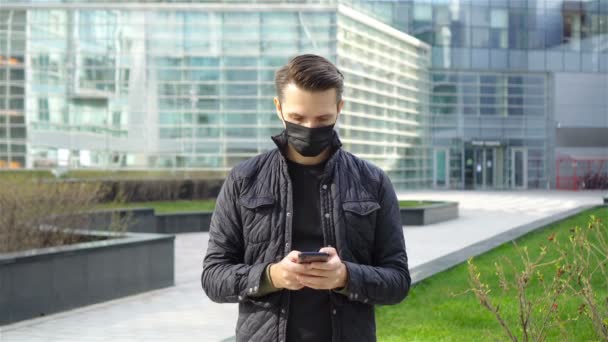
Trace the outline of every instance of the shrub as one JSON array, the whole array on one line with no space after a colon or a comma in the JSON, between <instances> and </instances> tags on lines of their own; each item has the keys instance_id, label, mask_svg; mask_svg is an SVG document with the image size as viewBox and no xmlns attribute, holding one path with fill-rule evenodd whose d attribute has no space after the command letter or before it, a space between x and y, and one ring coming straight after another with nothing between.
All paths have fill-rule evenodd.
<instances>
[{"instance_id":1,"label":"shrub","mask_svg":"<svg viewBox=\"0 0 608 342\"><path fill-rule=\"evenodd\" d=\"M511 341L544 341L550 329L557 329L565 335L564 325L569 321L574 321L583 318L590 320L597 336L600 340L608 341L608 291L605 291L608 286L608 232L602 221L592 215L586 227L571 227L567 239L559 239L555 233L547 237L549 243L545 246L541 246L537 257L531 257L527 247L520 248L514 243L521 262L504 257L495 264L495 274L498 279L498 288L493 288L482 279L482 274L474 263L472 258L468 260L469 288L466 292L473 292L481 305L491 312ZM494 293L500 293L517 303L516 314L504 311ZM561 303L573 299L581 303L576 312L561 312Z\"/></svg>"},{"instance_id":2,"label":"shrub","mask_svg":"<svg viewBox=\"0 0 608 342\"><path fill-rule=\"evenodd\" d=\"M31 249L62 245L90 240L92 238L79 234L75 234L69 229L88 229L89 215L83 213L94 208L107 193L108 188L98 183L88 183L44 182L39 178L29 178L4 175L0 178L0 253L5 253ZM130 216L120 216L116 214L112 218L109 230L117 232L123 232L131 220ZM124 196L119 194L116 198L116 202L124 201Z\"/></svg>"}]
</instances>

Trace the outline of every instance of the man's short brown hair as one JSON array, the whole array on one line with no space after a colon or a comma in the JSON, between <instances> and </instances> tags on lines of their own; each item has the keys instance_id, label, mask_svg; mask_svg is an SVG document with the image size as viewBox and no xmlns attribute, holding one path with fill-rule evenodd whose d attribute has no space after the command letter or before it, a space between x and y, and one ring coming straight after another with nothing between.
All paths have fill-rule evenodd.
<instances>
[{"instance_id":1,"label":"man's short brown hair","mask_svg":"<svg viewBox=\"0 0 608 342\"><path fill-rule=\"evenodd\" d=\"M343 76L336 66L324 57L312 54L304 54L292 58L288 63L275 72L275 84L279 100L283 101L283 91L286 85L293 83L298 87L304 90L313 92L318 91L323 91L334 88L336 89L337 104L341 101L343 89Z\"/></svg>"}]
</instances>

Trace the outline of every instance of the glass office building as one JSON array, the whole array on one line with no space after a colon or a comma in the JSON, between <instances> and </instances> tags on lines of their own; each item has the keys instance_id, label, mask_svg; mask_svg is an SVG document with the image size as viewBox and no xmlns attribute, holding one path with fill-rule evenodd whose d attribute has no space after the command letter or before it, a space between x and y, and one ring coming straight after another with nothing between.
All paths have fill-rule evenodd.
<instances>
[{"instance_id":1,"label":"glass office building","mask_svg":"<svg viewBox=\"0 0 608 342\"><path fill-rule=\"evenodd\" d=\"M315 53L332 60L345 74L345 105L338 127L343 143L348 150L377 164L388 172L396 186L406 188L429 187L432 180L429 115L430 46L343 4L310 2L290 3L177 3L162 1L131 4L119 1L22 1L4 2L0 11L0 159L3 167L46 168L60 166L75 168L182 169L228 170L237 163L274 147L269 137L283 130L272 100L275 95L274 72L293 56L302 53Z\"/></svg>"},{"instance_id":2,"label":"glass office building","mask_svg":"<svg viewBox=\"0 0 608 342\"><path fill-rule=\"evenodd\" d=\"M563 155L598 160L608 158L608 33L608 1L598 0L404 0L398 1L352 0L354 7L422 40L432 46L431 95L431 121L434 169L433 184L438 187L477 189L490 188L539 188L554 187L556 176L555 160Z\"/></svg>"},{"instance_id":3,"label":"glass office building","mask_svg":"<svg viewBox=\"0 0 608 342\"><path fill-rule=\"evenodd\" d=\"M0 166L33 168L60 165L103 168L186 168L227 170L238 162L273 147L268 137L282 130L272 103L274 71L298 53L318 53L335 62L345 75L345 106L338 128L346 149L386 169L397 188L512 189L555 187L562 157L608 159L608 0L371 0L147 1L135 4L118 1L3 1L0 17ZM571 165L569 172L586 172Z\"/></svg>"}]
</instances>

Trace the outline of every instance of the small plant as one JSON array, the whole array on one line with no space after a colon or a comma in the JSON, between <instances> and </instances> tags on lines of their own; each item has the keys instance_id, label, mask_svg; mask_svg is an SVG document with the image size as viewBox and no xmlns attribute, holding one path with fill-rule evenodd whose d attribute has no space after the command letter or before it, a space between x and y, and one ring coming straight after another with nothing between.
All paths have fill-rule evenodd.
<instances>
[{"instance_id":1,"label":"small plant","mask_svg":"<svg viewBox=\"0 0 608 342\"><path fill-rule=\"evenodd\" d=\"M565 324L584 316L592 322L597 337L601 340L608 341L608 296L601 297L596 289L601 288L608 290L608 233L599 218L592 216L586 228L574 227L570 229L570 234L564 243L554 233L547 237L548 245L541 246L536 257L531 257L527 247L520 247L513 241L521 262L517 262L504 257L494 265L499 288L504 296L515 296L518 305L516 314L502 310L498 299L493 295L491 286L482 279L482 275L472 258L468 260L469 289L462 293L473 292L481 305L493 314L510 341L545 341L550 330L559 329L562 335L566 335ZM582 302L575 315L560 310L560 302L567 298L576 298ZM530 290L540 287L541 291Z\"/></svg>"},{"instance_id":2,"label":"small plant","mask_svg":"<svg viewBox=\"0 0 608 342\"><path fill-rule=\"evenodd\" d=\"M499 286L505 294L515 289L518 305L517 318L515 322L502 313L500 304L494 302L490 294L492 290L489 285L481 280L481 274L472 259L468 259L468 267L470 288L467 292L473 292L482 306L492 313L499 323L504 331L511 341L544 341L548 329L555 325L554 318L558 308L557 300L563 295L564 288L556 279L562 276L562 272L558 270L554 275L553 281L549 282L545 281L544 276L545 270L552 265L556 265L560 260L545 261L547 254L546 248L542 248L538 256L532 260L526 247L520 248L514 241L513 243L521 258L522 265L521 270L508 258L503 258L503 262L509 266L509 273L513 274L513 279L505 273L503 264L495 262L496 274L499 280ZM543 287L544 296L534 298L528 293L528 289L535 280Z\"/></svg>"},{"instance_id":3,"label":"small plant","mask_svg":"<svg viewBox=\"0 0 608 342\"><path fill-rule=\"evenodd\" d=\"M570 275L559 281L568 289L570 293L583 300L578 310L580 315L584 316L591 320L596 334L601 340L608 341L608 294L603 297L599 295L597 290L600 286L608 290L608 276L607 272L608 260L608 232L602 221L595 216L591 216L588 225L584 227L574 227L570 229L570 235L567 243L562 246L558 243L560 256L565 262L565 269Z\"/></svg>"}]
</instances>

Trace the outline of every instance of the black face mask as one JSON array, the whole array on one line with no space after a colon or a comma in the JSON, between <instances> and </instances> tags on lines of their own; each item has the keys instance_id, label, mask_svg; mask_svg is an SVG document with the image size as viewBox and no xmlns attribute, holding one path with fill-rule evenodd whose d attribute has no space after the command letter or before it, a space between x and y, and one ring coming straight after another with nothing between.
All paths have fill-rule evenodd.
<instances>
[{"instance_id":1,"label":"black face mask","mask_svg":"<svg viewBox=\"0 0 608 342\"><path fill-rule=\"evenodd\" d=\"M286 125L286 130L288 141L294 148L300 154L307 157L313 157L318 155L331 145L334 133L333 130L335 123L327 126L311 128L286 121L283 119Z\"/></svg>"}]
</instances>

